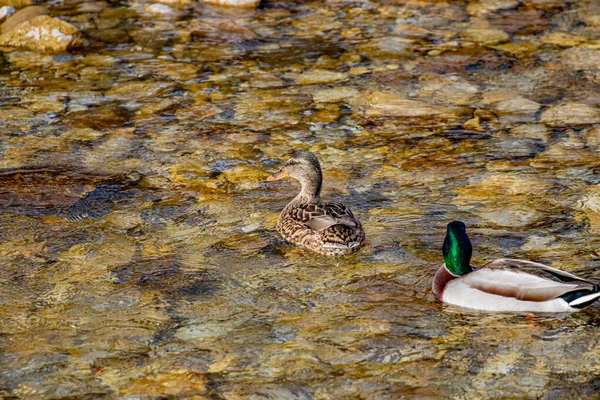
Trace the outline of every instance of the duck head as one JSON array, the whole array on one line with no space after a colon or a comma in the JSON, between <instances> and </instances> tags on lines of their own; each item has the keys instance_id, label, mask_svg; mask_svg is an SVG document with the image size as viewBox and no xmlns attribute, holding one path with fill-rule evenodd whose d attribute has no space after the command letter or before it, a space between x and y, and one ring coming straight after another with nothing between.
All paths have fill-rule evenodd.
<instances>
[{"instance_id":1,"label":"duck head","mask_svg":"<svg viewBox=\"0 0 600 400\"><path fill-rule=\"evenodd\" d=\"M472 254L472 245L466 232L466 227L464 223L460 221L452 221L447 226L447 233L443 245L443 253L445 265L449 272L456 276L459 276L467 274L473 270L470 265L470 261Z\"/></svg>"},{"instance_id":2,"label":"duck head","mask_svg":"<svg viewBox=\"0 0 600 400\"><path fill-rule=\"evenodd\" d=\"M275 181L290 177L299 181L302 187L301 196L310 199L319 199L322 183L322 174L320 164L317 158L313 153L306 151L294 151L291 155L290 159L284 164L280 171L270 176L266 181Z\"/></svg>"}]
</instances>

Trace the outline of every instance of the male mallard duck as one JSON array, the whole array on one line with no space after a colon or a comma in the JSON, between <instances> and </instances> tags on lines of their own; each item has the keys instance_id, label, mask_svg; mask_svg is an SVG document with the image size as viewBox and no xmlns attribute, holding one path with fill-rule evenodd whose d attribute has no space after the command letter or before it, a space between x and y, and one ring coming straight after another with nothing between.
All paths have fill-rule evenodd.
<instances>
[{"instance_id":1,"label":"male mallard duck","mask_svg":"<svg viewBox=\"0 0 600 400\"><path fill-rule=\"evenodd\" d=\"M511 259L497 259L480 268L474 269L470 264L472 246L466 232L465 223L458 221L453 221L447 225L447 233L443 245L444 263L437 272L432 283L433 292L438 299L446 303L474 309L490 311L543 312L570 312L577 311L595 302L600 296L600 286L569 273L535 262Z\"/></svg>"},{"instance_id":2,"label":"male mallard duck","mask_svg":"<svg viewBox=\"0 0 600 400\"><path fill-rule=\"evenodd\" d=\"M281 212L277 225L278 232L289 242L306 247L311 250L325 255L336 256L349 254L358 251L366 235L360 223L345 205L338 203L322 203L320 196L322 181L322 174L319 162L315 155L307 151L295 151L280 171L269 177L267 181L274 181L289 177L293 178L299 181L301 185L301 191Z\"/></svg>"}]
</instances>

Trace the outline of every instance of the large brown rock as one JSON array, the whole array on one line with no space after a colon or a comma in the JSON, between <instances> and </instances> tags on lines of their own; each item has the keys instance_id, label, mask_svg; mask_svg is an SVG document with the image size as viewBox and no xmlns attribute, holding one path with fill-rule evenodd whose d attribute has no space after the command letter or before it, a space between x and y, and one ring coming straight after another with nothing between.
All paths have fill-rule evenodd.
<instances>
[{"instance_id":1,"label":"large brown rock","mask_svg":"<svg viewBox=\"0 0 600 400\"><path fill-rule=\"evenodd\" d=\"M59 19L43 15L21 23L9 31L0 35L0 45L12 47L25 48L33 51L54 52L66 51L67 49L81 45L81 38L76 28L72 25Z\"/></svg>"}]
</instances>

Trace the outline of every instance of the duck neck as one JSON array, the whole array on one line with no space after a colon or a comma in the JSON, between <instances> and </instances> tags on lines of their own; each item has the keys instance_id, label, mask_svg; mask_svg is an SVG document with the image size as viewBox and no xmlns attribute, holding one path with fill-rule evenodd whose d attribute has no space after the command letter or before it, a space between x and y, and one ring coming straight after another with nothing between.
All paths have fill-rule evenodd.
<instances>
[{"instance_id":1,"label":"duck neck","mask_svg":"<svg viewBox=\"0 0 600 400\"><path fill-rule=\"evenodd\" d=\"M322 186L322 174L319 169L315 169L308 174L300 178L299 181L301 185L301 189L300 193L296 196L295 200L299 202L312 203L321 203L320 195Z\"/></svg>"},{"instance_id":2,"label":"duck neck","mask_svg":"<svg viewBox=\"0 0 600 400\"><path fill-rule=\"evenodd\" d=\"M448 231L443 246L443 252L445 265L448 271L455 276L459 276L467 274L473 271L472 267L470 265L470 261L472 254L472 246L470 241L465 232L457 231Z\"/></svg>"}]
</instances>

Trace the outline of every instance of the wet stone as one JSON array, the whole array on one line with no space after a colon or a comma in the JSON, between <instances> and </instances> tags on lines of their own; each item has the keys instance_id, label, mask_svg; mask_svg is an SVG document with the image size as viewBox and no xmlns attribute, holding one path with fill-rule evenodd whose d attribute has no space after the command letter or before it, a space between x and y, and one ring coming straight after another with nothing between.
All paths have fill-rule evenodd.
<instances>
[{"instance_id":1,"label":"wet stone","mask_svg":"<svg viewBox=\"0 0 600 400\"><path fill-rule=\"evenodd\" d=\"M363 55L375 56L382 57L403 55L410 56L415 49L416 42L412 39L393 36L386 36L381 38L373 39L359 46L357 50Z\"/></svg>"},{"instance_id":2,"label":"wet stone","mask_svg":"<svg viewBox=\"0 0 600 400\"><path fill-rule=\"evenodd\" d=\"M296 82L302 85L318 84L331 83L336 83L347 79L347 75L343 73L326 70L312 70L305 72L296 77Z\"/></svg>"},{"instance_id":3,"label":"wet stone","mask_svg":"<svg viewBox=\"0 0 600 400\"><path fill-rule=\"evenodd\" d=\"M119 18L115 17L110 17L112 18L98 18L94 19L94 24L96 28L101 29L110 29L118 27L120 25L121 21Z\"/></svg>"},{"instance_id":4,"label":"wet stone","mask_svg":"<svg viewBox=\"0 0 600 400\"><path fill-rule=\"evenodd\" d=\"M515 136L532 139L538 139L546 141L548 140L549 136L548 128L542 124L527 124L525 125L519 125L514 127L510 129L510 134Z\"/></svg>"},{"instance_id":5,"label":"wet stone","mask_svg":"<svg viewBox=\"0 0 600 400\"><path fill-rule=\"evenodd\" d=\"M71 124L75 127L80 128L90 128L100 130L113 127L122 127L128 120L129 115L127 111L120 106L104 106L78 111L71 112L66 115L63 120L66 124Z\"/></svg>"},{"instance_id":6,"label":"wet stone","mask_svg":"<svg viewBox=\"0 0 600 400\"><path fill-rule=\"evenodd\" d=\"M2 6L4 7L0 7L0 22L4 22L5 20L16 12L15 8L11 6Z\"/></svg>"},{"instance_id":7,"label":"wet stone","mask_svg":"<svg viewBox=\"0 0 600 400\"><path fill-rule=\"evenodd\" d=\"M543 43L563 47L571 47L576 46L586 41L584 37L561 32L553 32L543 36L539 38ZM569 55L565 56L563 52L563 62L569 63ZM572 58L578 58L577 56Z\"/></svg>"},{"instance_id":8,"label":"wet stone","mask_svg":"<svg viewBox=\"0 0 600 400\"><path fill-rule=\"evenodd\" d=\"M0 35L0 45L26 48L35 51L40 51L59 52L82 45L80 34L74 26L59 19L42 15L21 23L12 29Z\"/></svg>"},{"instance_id":9,"label":"wet stone","mask_svg":"<svg viewBox=\"0 0 600 400\"><path fill-rule=\"evenodd\" d=\"M144 10L149 13L160 14L171 14L175 11L170 6L163 4L154 4L147 6Z\"/></svg>"},{"instance_id":10,"label":"wet stone","mask_svg":"<svg viewBox=\"0 0 600 400\"><path fill-rule=\"evenodd\" d=\"M86 34L93 38L93 39L107 43L125 43L129 41L129 36L126 31L122 29L115 29L91 29L86 31Z\"/></svg>"},{"instance_id":11,"label":"wet stone","mask_svg":"<svg viewBox=\"0 0 600 400\"><path fill-rule=\"evenodd\" d=\"M258 36L252 30L237 23L230 19L222 18L200 18L192 20L188 28L192 33L193 35L214 37L220 39L228 39L232 41L240 41L256 39Z\"/></svg>"},{"instance_id":12,"label":"wet stone","mask_svg":"<svg viewBox=\"0 0 600 400\"><path fill-rule=\"evenodd\" d=\"M540 117L540 121L545 123L550 126L571 126L597 124L600 123L600 107L593 105L578 103L566 103L559 105L553 106L543 111Z\"/></svg>"},{"instance_id":13,"label":"wet stone","mask_svg":"<svg viewBox=\"0 0 600 400\"><path fill-rule=\"evenodd\" d=\"M501 30L497 29L470 29L463 32L462 35L465 39L471 40L477 43L484 45L493 45L505 42L509 40L509 35L505 32Z\"/></svg>"},{"instance_id":14,"label":"wet stone","mask_svg":"<svg viewBox=\"0 0 600 400\"><path fill-rule=\"evenodd\" d=\"M41 6L30 6L18 11L8 18L1 26L1 32L5 33L13 29L18 25L23 22L28 21L38 16L48 14L48 8ZM5 9L6 11L9 9Z\"/></svg>"},{"instance_id":15,"label":"wet stone","mask_svg":"<svg viewBox=\"0 0 600 400\"><path fill-rule=\"evenodd\" d=\"M515 8L518 4L517 0L501 0L497 1L493 0L481 0L470 3L466 10L471 14L475 15L496 12L501 10Z\"/></svg>"},{"instance_id":16,"label":"wet stone","mask_svg":"<svg viewBox=\"0 0 600 400\"><path fill-rule=\"evenodd\" d=\"M35 101L30 105L30 109L36 112L47 112L60 113L66 109L66 105L62 102L58 100L46 99L42 99Z\"/></svg>"},{"instance_id":17,"label":"wet stone","mask_svg":"<svg viewBox=\"0 0 600 400\"><path fill-rule=\"evenodd\" d=\"M442 106L414 100L407 99L400 95L393 93L375 91L362 93L355 102L358 106L368 105L365 112L366 116L387 116L415 118L436 118L452 120L460 119L471 114L470 108L466 107L446 106Z\"/></svg>"},{"instance_id":18,"label":"wet stone","mask_svg":"<svg viewBox=\"0 0 600 400\"><path fill-rule=\"evenodd\" d=\"M167 83L163 82L143 81L136 81L134 82L116 83L111 89L106 92L106 95L114 99L121 100L125 100L143 98L156 96L160 93L164 93L170 90L171 86Z\"/></svg>"},{"instance_id":19,"label":"wet stone","mask_svg":"<svg viewBox=\"0 0 600 400\"><path fill-rule=\"evenodd\" d=\"M359 90L349 87L336 87L338 88L325 89L314 92L312 95L314 101L320 103L339 102L351 100L355 98L359 95Z\"/></svg>"},{"instance_id":20,"label":"wet stone","mask_svg":"<svg viewBox=\"0 0 600 400\"><path fill-rule=\"evenodd\" d=\"M0 5L5 6L9 6L13 7L17 9L21 9L23 8L31 5L33 1L31 0L0 0Z\"/></svg>"},{"instance_id":21,"label":"wet stone","mask_svg":"<svg viewBox=\"0 0 600 400\"><path fill-rule=\"evenodd\" d=\"M565 65L576 70L596 70L600 69L600 49L575 48L571 48L564 51L561 55L562 60Z\"/></svg>"}]
</instances>

